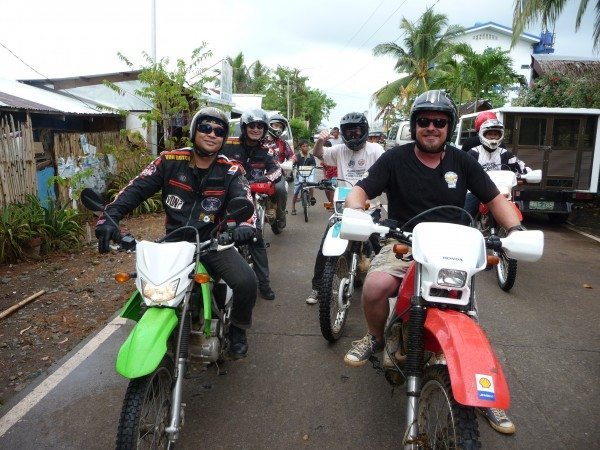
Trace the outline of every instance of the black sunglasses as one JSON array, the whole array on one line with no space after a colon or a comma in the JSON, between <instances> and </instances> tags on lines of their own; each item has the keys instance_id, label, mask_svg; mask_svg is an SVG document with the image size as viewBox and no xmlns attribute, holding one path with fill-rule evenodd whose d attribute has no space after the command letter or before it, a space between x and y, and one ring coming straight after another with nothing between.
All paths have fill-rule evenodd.
<instances>
[{"instance_id":1,"label":"black sunglasses","mask_svg":"<svg viewBox=\"0 0 600 450\"><path fill-rule=\"evenodd\" d=\"M432 122L434 126L434 127L438 129L442 129L443 128L448 124L448 120L439 118L433 119L428 118L424 117L419 117L421 118L417 118L416 122L419 127L423 128L427 128Z\"/></svg>"},{"instance_id":2,"label":"black sunglasses","mask_svg":"<svg viewBox=\"0 0 600 450\"><path fill-rule=\"evenodd\" d=\"M220 138L225 137L226 133L225 129L221 127L217 127L207 123L199 123L196 130L204 134L211 134L209 133L214 132L215 136Z\"/></svg>"}]
</instances>

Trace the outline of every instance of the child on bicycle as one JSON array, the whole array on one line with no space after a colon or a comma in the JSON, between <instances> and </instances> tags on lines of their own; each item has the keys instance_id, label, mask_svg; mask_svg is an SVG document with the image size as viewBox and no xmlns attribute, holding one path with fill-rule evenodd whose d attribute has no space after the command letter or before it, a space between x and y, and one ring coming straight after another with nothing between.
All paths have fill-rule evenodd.
<instances>
[{"instance_id":1,"label":"child on bicycle","mask_svg":"<svg viewBox=\"0 0 600 450\"><path fill-rule=\"evenodd\" d=\"M316 161L314 156L309 151L309 144L307 140L300 140L299 143L300 152L296 153L293 158L294 162L293 164L294 168L301 166L316 166ZM301 191L302 182L314 182L315 171L313 168L313 171L309 177L301 177L299 173L297 173L294 185L294 194L292 204L292 215L296 215L297 213L295 206ZM313 187L309 191L311 199L311 203L314 204L315 200Z\"/></svg>"}]
</instances>

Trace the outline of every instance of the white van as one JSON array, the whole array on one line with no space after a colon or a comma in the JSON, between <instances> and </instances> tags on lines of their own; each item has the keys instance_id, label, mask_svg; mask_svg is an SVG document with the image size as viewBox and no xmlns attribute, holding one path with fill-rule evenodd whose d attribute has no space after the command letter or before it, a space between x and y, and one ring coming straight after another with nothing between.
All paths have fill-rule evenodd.
<instances>
[{"instance_id":1,"label":"white van","mask_svg":"<svg viewBox=\"0 0 600 450\"><path fill-rule=\"evenodd\" d=\"M402 145L413 141L411 138L410 125L410 121L401 121L393 125L388 132L385 148L386 150L393 147L397 145Z\"/></svg>"},{"instance_id":2,"label":"white van","mask_svg":"<svg viewBox=\"0 0 600 450\"><path fill-rule=\"evenodd\" d=\"M542 170L542 179L540 185L518 185L514 198L522 212L539 212L547 214L552 222L561 223L567 220L574 202L591 201L598 190L600 166L600 129L599 125L600 109L523 107L503 107L492 110L504 124L505 132L502 146L510 150L530 168ZM454 143L459 148L468 137L475 135L474 122L477 113L463 115L459 120L458 130Z\"/></svg>"}]
</instances>

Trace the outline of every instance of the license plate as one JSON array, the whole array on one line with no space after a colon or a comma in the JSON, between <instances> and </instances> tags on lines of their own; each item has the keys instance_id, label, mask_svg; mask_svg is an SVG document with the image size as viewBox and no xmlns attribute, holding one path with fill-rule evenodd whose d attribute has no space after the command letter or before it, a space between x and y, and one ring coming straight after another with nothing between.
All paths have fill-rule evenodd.
<instances>
[{"instance_id":1,"label":"license plate","mask_svg":"<svg viewBox=\"0 0 600 450\"><path fill-rule=\"evenodd\" d=\"M554 202L550 201L530 201L529 204L529 208L532 210L553 210L554 208Z\"/></svg>"}]
</instances>

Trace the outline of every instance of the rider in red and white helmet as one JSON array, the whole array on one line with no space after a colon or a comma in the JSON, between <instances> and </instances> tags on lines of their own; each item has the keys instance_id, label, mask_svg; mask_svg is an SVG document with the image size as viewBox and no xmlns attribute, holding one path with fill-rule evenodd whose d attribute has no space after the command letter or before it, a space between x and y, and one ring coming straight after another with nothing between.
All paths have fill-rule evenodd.
<instances>
[{"instance_id":1,"label":"rider in red and white helmet","mask_svg":"<svg viewBox=\"0 0 600 450\"><path fill-rule=\"evenodd\" d=\"M476 117L474 124L475 132L479 133L481 125L487 120L492 119L497 119L496 113L492 111L481 111ZM461 147L463 151L468 151L477 146L481 144L478 133L477 135L466 138Z\"/></svg>"}]
</instances>

